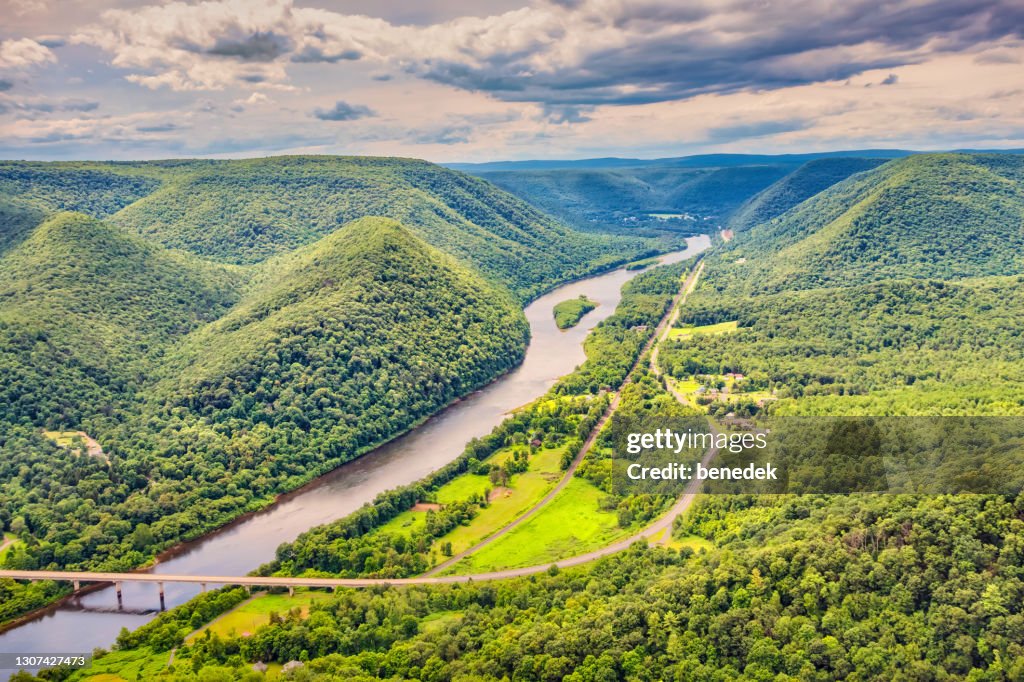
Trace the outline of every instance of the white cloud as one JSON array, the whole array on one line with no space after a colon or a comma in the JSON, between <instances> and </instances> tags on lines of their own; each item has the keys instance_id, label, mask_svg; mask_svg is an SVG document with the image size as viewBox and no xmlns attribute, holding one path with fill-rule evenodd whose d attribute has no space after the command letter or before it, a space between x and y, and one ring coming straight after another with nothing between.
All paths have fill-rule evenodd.
<instances>
[{"instance_id":1,"label":"white cloud","mask_svg":"<svg viewBox=\"0 0 1024 682\"><path fill-rule=\"evenodd\" d=\"M864 146L942 147L972 145L951 140L984 140L983 146L1005 146L1024 137L1024 98L1020 98L1024 42L1017 34L1024 25L1024 5L1008 0L895 0L880 7L872 0L854 0L841 4L812 0L668 3L649 0L541 0L515 11L420 25L400 25L379 19L299 6L286 0L118 0L118 7L82 22L63 60L80 83L64 78L59 87L42 78L32 85L55 104L48 110L21 99L21 80L0 74L0 102L7 101L6 126L0 132L8 147L114 150L121 155L241 154L271 149L402 155L415 154L438 160L605 155L661 156L708 151L782 151ZM27 32L12 54L36 66L52 62L57 37L42 39L42 29ZM60 97L103 102L102 113L58 108ZM107 64L88 64L89 56L98 54ZM142 88L125 87L122 77Z\"/></svg>"},{"instance_id":2,"label":"white cloud","mask_svg":"<svg viewBox=\"0 0 1024 682\"><path fill-rule=\"evenodd\" d=\"M50 49L29 38L0 41L0 68L7 71L22 70L35 66L56 62L56 57Z\"/></svg>"},{"instance_id":3,"label":"white cloud","mask_svg":"<svg viewBox=\"0 0 1024 682\"><path fill-rule=\"evenodd\" d=\"M726 0L713 4L672 4L650 0L580 0L576 2L546 2L492 16L466 17L427 26L395 25L379 19L293 5L293 0L207 0L192 5L178 0L131 10L112 10L102 14L102 21L82 30L73 40L98 46L113 55L114 66L141 71L129 78L150 88L220 89L234 85L262 86L287 83L289 64L364 60L471 91L484 91L499 99L563 105L630 104L687 98L706 93L778 88L850 77L868 70L919 63L934 55L989 46L1001 40L1024 39L1024 11L1017 0L893 0L880 8L874 0L849 0L841 5L810 0L766 4L760 0Z\"/></svg>"}]
</instances>

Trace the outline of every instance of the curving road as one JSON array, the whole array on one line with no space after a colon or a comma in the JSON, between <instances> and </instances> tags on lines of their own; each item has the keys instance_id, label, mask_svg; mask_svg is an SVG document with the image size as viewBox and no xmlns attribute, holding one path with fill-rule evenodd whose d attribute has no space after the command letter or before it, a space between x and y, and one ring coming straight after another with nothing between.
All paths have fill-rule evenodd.
<instances>
[{"instance_id":1,"label":"curving road","mask_svg":"<svg viewBox=\"0 0 1024 682\"><path fill-rule=\"evenodd\" d=\"M673 323L678 316L679 308L696 284L704 265L703 259L699 257L699 263L690 273L666 312L662 317L650 338L644 345L606 410L594 427L587 439L556 486L540 500L517 518L469 548L453 556L425 573L424 576L435 576L503 536L536 514L550 502L558 493L568 485L582 461L592 448L602 430L619 406L622 388L632 381L634 375L646 353L651 350L650 365L655 374L660 376L655 360L659 343L667 337ZM634 536L629 542L635 541L640 536ZM626 548L621 546L616 552ZM550 568L549 564L542 569Z\"/></svg>"},{"instance_id":2,"label":"curving road","mask_svg":"<svg viewBox=\"0 0 1024 682\"><path fill-rule=\"evenodd\" d=\"M649 542L652 537L671 529L674 520L691 506L702 484L697 480L691 481L675 504L664 515L633 535L587 553L539 565L473 574L440 576L436 574L505 534L539 511L568 484L582 460L592 447L604 425L619 406L621 387L560 481L549 493L526 512L484 540L420 576L409 578L341 578L183 575L136 573L0 570L0 577L24 580L60 580L70 582L101 582L105 583L140 582L159 583L181 583L275 587L363 588L368 587L462 583L528 576L546 572L553 567L564 568L580 565L624 551L637 542ZM656 363L657 345L667 337L672 323L678 318L679 308L693 290L705 264L702 259L685 281L669 310L664 315L624 380L623 387L631 381L645 354L652 349L649 366L656 375L662 375ZM719 451L713 446L707 450L701 461L707 467ZM670 391L683 403L686 398L670 387ZM717 432L712 422L712 431Z\"/></svg>"}]
</instances>

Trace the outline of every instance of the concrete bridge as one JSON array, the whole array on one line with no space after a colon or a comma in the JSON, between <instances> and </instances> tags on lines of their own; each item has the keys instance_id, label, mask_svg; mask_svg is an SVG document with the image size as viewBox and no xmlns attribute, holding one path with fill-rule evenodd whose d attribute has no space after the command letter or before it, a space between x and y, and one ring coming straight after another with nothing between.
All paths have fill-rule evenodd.
<instances>
[{"instance_id":1,"label":"concrete bridge","mask_svg":"<svg viewBox=\"0 0 1024 682\"><path fill-rule=\"evenodd\" d=\"M92 572L35 570L0 570L0 578L35 581L46 580L71 582L76 593L83 583L102 583L115 585L118 607L123 604L122 587L124 582L156 583L159 591L160 609L165 609L164 583L184 583L199 584L205 593L208 585L222 586L227 585L243 586L250 590L254 587L284 587L293 595L296 587L340 588L362 588L378 586L388 586L469 582L475 576L448 576L435 578L375 579L314 578L286 577L183 575L137 573Z\"/></svg>"},{"instance_id":2,"label":"concrete bridge","mask_svg":"<svg viewBox=\"0 0 1024 682\"><path fill-rule=\"evenodd\" d=\"M119 602L122 596L122 583L127 582L157 583L161 602L164 598L164 583L184 583L199 584L205 592L207 585L236 585L248 587L287 587L292 594L296 587L341 588L363 588L377 586L390 586L468 582L475 576L452 576L384 579L362 578L275 577L245 576L175 575L170 574L62 571L38 570L0 570L0 578L35 581L46 580L71 582L76 591L80 589L82 583L103 583L114 584ZM502 574L487 574L492 577L509 577Z\"/></svg>"}]
</instances>

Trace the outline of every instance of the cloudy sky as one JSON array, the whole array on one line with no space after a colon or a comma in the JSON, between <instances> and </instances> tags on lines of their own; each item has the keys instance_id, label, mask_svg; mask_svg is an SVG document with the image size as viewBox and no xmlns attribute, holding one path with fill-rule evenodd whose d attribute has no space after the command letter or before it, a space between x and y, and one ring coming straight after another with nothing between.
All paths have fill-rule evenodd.
<instances>
[{"instance_id":1,"label":"cloudy sky","mask_svg":"<svg viewBox=\"0 0 1024 682\"><path fill-rule=\"evenodd\" d=\"M708 152L790 152L873 147L928 149L1024 147L1024 3L1020 0L539 0L346 0L0 0L0 158L145 158L320 153L403 155L440 161L617 156L656 157Z\"/></svg>"}]
</instances>

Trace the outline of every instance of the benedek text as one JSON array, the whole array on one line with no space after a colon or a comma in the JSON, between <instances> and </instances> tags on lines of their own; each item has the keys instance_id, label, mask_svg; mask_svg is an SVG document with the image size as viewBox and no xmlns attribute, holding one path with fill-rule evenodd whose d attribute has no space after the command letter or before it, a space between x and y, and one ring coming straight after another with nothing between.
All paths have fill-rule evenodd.
<instances>
[{"instance_id":1,"label":"benedek text","mask_svg":"<svg viewBox=\"0 0 1024 682\"><path fill-rule=\"evenodd\" d=\"M777 468L768 463L763 466L757 466L750 464L745 467L704 467L701 463L697 463L695 468L688 465L674 463L661 467L644 467L640 464L634 463L627 468L627 476L634 480L691 480L695 478L699 480L777 480Z\"/></svg>"}]
</instances>

